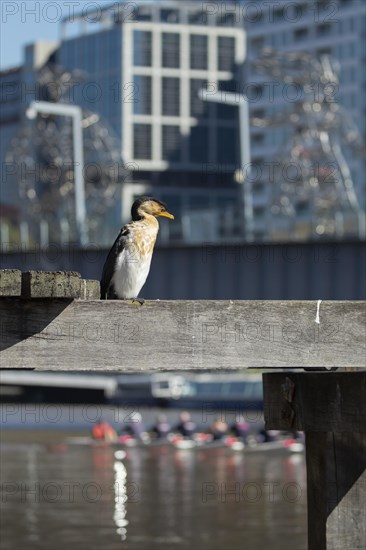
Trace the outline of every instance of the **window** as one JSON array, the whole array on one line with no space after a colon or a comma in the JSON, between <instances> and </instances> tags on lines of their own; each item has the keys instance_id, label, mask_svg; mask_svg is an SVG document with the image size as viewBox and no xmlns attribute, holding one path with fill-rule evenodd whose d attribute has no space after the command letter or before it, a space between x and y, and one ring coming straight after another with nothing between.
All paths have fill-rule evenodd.
<instances>
[{"instance_id":1,"label":"window","mask_svg":"<svg viewBox=\"0 0 366 550\"><path fill-rule=\"evenodd\" d=\"M299 4L295 7L295 13L299 14L302 16L306 15L308 13L309 7L306 3L302 3L304 4Z\"/></svg>"},{"instance_id":2,"label":"window","mask_svg":"<svg viewBox=\"0 0 366 550\"><path fill-rule=\"evenodd\" d=\"M151 125L147 124L134 124L134 158L141 159L151 159L152 155L152 151L151 140L152 134Z\"/></svg>"},{"instance_id":3,"label":"window","mask_svg":"<svg viewBox=\"0 0 366 550\"><path fill-rule=\"evenodd\" d=\"M152 110L152 82L150 76L134 75L134 82L135 86L134 90L134 113L147 115L151 114Z\"/></svg>"},{"instance_id":4,"label":"window","mask_svg":"<svg viewBox=\"0 0 366 550\"><path fill-rule=\"evenodd\" d=\"M252 185L252 187L253 193L257 194L261 194L263 193L265 189L265 185L263 181L261 181L255 180Z\"/></svg>"},{"instance_id":5,"label":"window","mask_svg":"<svg viewBox=\"0 0 366 550\"><path fill-rule=\"evenodd\" d=\"M356 46L354 42L350 42L348 45L348 56L350 57L354 57L356 54Z\"/></svg>"},{"instance_id":6,"label":"window","mask_svg":"<svg viewBox=\"0 0 366 550\"><path fill-rule=\"evenodd\" d=\"M306 201L301 201L303 202L298 202L296 205L296 213L299 215L303 214L304 215L308 214L310 209L309 207L309 203Z\"/></svg>"},{"instance_id":7,"label":"window","mask_svg":"<svg viewBox=\"0 0 366 550\"><path fill-rule=\"evenodd\" d=\"M188 23L191 25L206 25L207 23L207 13L203 9L201 10L196 10L188 12Z\"/></svg>"},{"instance_id":8,"label":"window","mask_svg":"<svg viewBox=\"0 0 366 550\"><path fill-rule=\"evenodd\" d=\"M151 9L148 5L147 7L143 6L135 6L134 9L132 16L132 20L135 21L151 21L152 19L152 14Z\"/></svg>"},{"instance_id":9,"label":"window","mask_svg":"<svg viewBox=\"0 0 366 550\"><path fill-rule=\"evenodd\" d=\"M264 19L264 15L262 10L258 9L258 7L254 6L253 13L251 14L248 9L248 19L251 18L251 24L262 24Z\"/></svg>"},{"instance_id":10,"label":"window","mask_svg":"<svg viewBox=\"0 0 366 550\"><path fill-rule=\"evenodd\" d=\"M207 45L207 36L203 35L190 35L190 65L191 69L207 69L208 64Z\"/></svg>"},{"instance_id":11,"label":"window","mask_svg":"<svg viewBox=\"0 0 366 550\"><path fill-rule=\"evenodd\" d=\"M330 23L323 23L325 24L318 25L316 31L318 36L325 36L330 34L331 32L331 27Z\"/></svg>"},{"instance_id":12,"label":"window","mask_svg":"<svg viewBox=\"0 0 366 550\"><path fill-rule=\"evenodd\" d=\"M194 117L198 116L202 116L207 117L209 108L207 102L206 102L199 98L198 93L201 89L207 89L207 80L201 79L191 79L190 84L190 115Z\"/></svg>"},{"instance_id":13,"label":"window","mask_svg":"<svg viewBox=\"0 0 366 550\"><path fill-rule=\"evenodd\" d=\"M251 112L253 118L257 118L261 119L264 118L266 113L264 109L256 109Z\"/></svg>"},{"instance_id":14,"label":"window","mask_svg":"<svg viewBox=\"0 0 366 550\"><path fill-rule=\"evenodd\" d=\"M256 37L251 40L251 46L253 51L258 52L264 47L265 43L264 37Z\"/></svg>"},{"instance_id":15,"label":"window","mask_svg":"<svg viewBox=\"0 0 366 550\"><path fill-rule=\"evenodd\" d=\"M231 71L235 62L235 37L218 37L218 69L222 71Z\"/></svg>"},{"instance_id":16,"label":"window","mask_svg":"<svg viewBox=\"0 0 366 550\"><path fill-rule=\"evenodd\" d=\"M235 128L219 127L217 135L217 157L218 162L228 164L235 164L237 160L237 149L238 137Z\"/></svg>"},{"instance_id":17,"label":"window","mask_svg":"<svg viewBox=\"0 0 366 550\"><path fill-rule=\"evenodd\" d=\"M235 120L238 116L238 107L235 105L227 105L224 103L218 103L216 109L217 107L217 117L221 120Z\"/></svg>"},{"instance_id":18,"label":"window","mask_svg":"<svg viewBox=\"0 0 366 550\"><path fill-rule=\"evenodd\" d=\"M180 35L176 33L162 33L162 66L168 68L180 68Z\"/></svg>"},{"instance_id":19,"label":"window","mask_svg":"<svg viewBox=\"0 0 366 550\"><path fill-rule=\"evenodd\" d=\"M180 112L180 79L171 77L164 77L162 80L162 114L169 116L179 116Z\"/></svg>"},{"instance_id":20,"label":"window","mask_svg":"<svg viewBox=\"0 0 366 550\"><path fill-rule=\"evenodd\" d=\"M152 39L151 32L147 31L134 30L134 66L151 66L152 62Z\"/></svg>"},{"instance_id":21,"label":"window","mask_svg":"<svg viewBox=\"0 0 366 550\"><path fill-rule=\"evenodd\" d=\"M181 159L181 150L180 145L181 139L180 130L178 126L163 126L162 129L163 134L162 137L162 156L164 160L171 161L179 162Z\"/></svg>"},{"instance_id":22,"label":"window","mask_svg":"<svg viewBox=\"0 0 366 550\"><path fill-rule=\"evenodd\" d=\"M231 27L235 26L236 20L237 20L236 15L235 13L224 13L220 16L218 16L217 21L217 26L222 26Z\"/></svg>"},{"instance_id":23,"label":"window","mask_svg":"<svg viewBox=\"0 0 366 550\"><path fill-rule=\"evenodd\" d=\"M232 105L221 103L217 103L217 115L219 119L224 120L232 120L238 117L238 105ZM237 92L236 88L236 84L234 80L229 80L225 81L219 81L218 86L220 91L225 91L231 93Z\"/></svg>"},{"instance_id":24,"label":"window","mask_svg":"<svg viewBox=\"0 0 366 550\"><path fill-rule=\"evenodd\" d=\"M281 9L274 10L273 15L273 21L275 22L286 21L285 13L285 9L283 8L279 8Z\"/></svg>"},{"instance_id":25,"label":"window","mask_svg":"<svg viewBox=\"0 0 366 550\"><path fill-rule=\"evenodd\" d=\"M308 32L308 28L299 28L294 31L294 37L295 41L299 41L303 40L307 38L309 33Z\"/></svg>"},{"instance_id":26,"label":"window","mask_svg":"<svg viewBox=\"0 0 366 550\"><path fill-rule=\"evenodd\" d=\"M263 218L264 218L266 210L267 209L263 206L256 206L253 211L253 213L254 217L258 219Z\"/></svg>"},{"instance_id":27,"label":"window","mask_svg":"<svg viewBox=\"0 0 366 550\"><path fill-rule=\"evenodd\" d=\"M254 385L253 397L257 399L263 399L263 386L262 382L255 382Z\"/></svg>"},{"instance_id":28,"label":"window","mask_svg":"<svg viewBox=\"0 0 366 550\"><path fill-rule=\"evenodd\" d=\"M209 196L207 195L191 195L189 198L189 209L192 210L197 210L208 209L209 205Z\"/></svg>"},{"instance_id":29,"label":"window","mask_svg":"<svg viewBox=\"0 0 366 550\"><path fill-rule=\"evenodd\" d=\"M179 10L173 9L162 9L160 18L162 22L175 23L179 23Z\"/></svg>"},{"instance_id":30,"label":"window","mask_svg":"<svg viewBox=\"0 0 366 550\"><path fill-rule=\"evenodd\" d=\"M264 134L260 133L262 134L253 134L252 137L252 143L256 145L262 145L264 142Z\"/></svg>"},{"instance_id":31,"label":"window","mask_svg":"<svg viewBox=\"0 0 366 550\"><path fill-rule=\"evenodd\" d=\"M207 162L208 158L208 128L203 126L198 126L196 127L192 127L190 136L189 147L190 161L197 163L203 163Z\"/></svg>"},{"instance_id":32,"label":"window","mask_svg":"<svg viewBox=\"0 0 366 550\"><path fill-rule=\"evenodd\" d=\"M330 55L332 54L332 49L328 47L324 48L321 48L316 51L317 56Z\"/></svg>"}]
</instances>

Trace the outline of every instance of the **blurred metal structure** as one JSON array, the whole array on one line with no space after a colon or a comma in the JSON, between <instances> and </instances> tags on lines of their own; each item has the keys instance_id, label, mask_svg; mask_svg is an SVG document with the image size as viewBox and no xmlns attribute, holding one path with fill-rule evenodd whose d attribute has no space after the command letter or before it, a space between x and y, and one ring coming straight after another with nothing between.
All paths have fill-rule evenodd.
<instances>
[{"instance_id":1,"label":"blurred metal structure","mask_svg":"<svg viewBox=\"0 0 366 550\"><path fill-rule=\"evenodd\" d=\"M118 184L122 183L126 173L121 156L119 143L112 130L100 116L74 105L67 103L66 97L73 85L73 74L60 67L49 64L42 68L37 77L38 98L25 111L34 120L28 121L24 116L24 122L19 132L12 140L5 160L19 167L17 183L20 195L23 200L24 216L29 222L30 234L36 233L35 220L43 220L47 226L48 237L51 242L60 242L61 233L68 234L69 239L85 245L88 240L93 240L103 226L103 217L113 203Z\"/></svg>"},{"instance_id":2,"label":"blurred metal structure","mask_svg":"<svg viewBox=\"0 0 366 550\"><path fill-rule=\"evenodd\" d=\"M208 90L202 89L198 94L201 100L237 106L239 113L240 145L240 154L241 168L238 182L243 185L243 194L242 192L244 207L245 231L245 238L246 242L253 242L253 205L251 183L251 179L247 177L247 172L250 167L250 147L249 124L249 114L248 99L241 94L232 93L223 91L213 93Z\"/></svg>"},{"instance_id":3,"label":"blurred metal structure","mask_svg":"<svg viewBox=\"0 0 366 550\"><path fill-rule=\"evenodd\" d=\"M351 153L362 154L361 136L356 126L346 112L338 103L335 96L338 84L337 68L330 58L325 55L318 58L306 52L279 52L268 48L263 51L261 56L253 62L256 71L269 77L275 81L279 80L293 87L299 99L291 102L291 107L263 118L252 118L252 124L258 127L281 126L291 126L292 131L285 144L281 147L274 163L270 210L268 218L268 226L273 228L281 216L287 226L285 232L291 233L291 223L301 219L301 213L306 210L311 212L311 225L308 229L307 237L340 238L357 236L360 240L366 238L365 212L359 204L347 158Z\"/></svg>"},{"instance_id":4,"label":"blurred metal structure","mask_svg":"<svg viewBox=\"0 0 366 550\"><path fill-rule=\"evenodd\" d=\"M26 113L28 118L32 119L36 118L37 114L41 114L63 116L70 116L72 120L73 146L74 175L76 222L78 231L79 241L83 247L88 241L88 234L86 224L85 192L83 171L84 165L83 137L82 126L82 109L78 106L47 102L40 102L32 101Z\"/></svg>"}]
</instances>

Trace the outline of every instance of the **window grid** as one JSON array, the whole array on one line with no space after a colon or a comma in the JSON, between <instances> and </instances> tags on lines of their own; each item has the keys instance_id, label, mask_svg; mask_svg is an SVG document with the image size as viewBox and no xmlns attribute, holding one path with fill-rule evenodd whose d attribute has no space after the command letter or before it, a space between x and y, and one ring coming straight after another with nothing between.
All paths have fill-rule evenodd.
<instances>
[{"instance_id":1,"label":"window grid","mask_svg":"<svg viewBox=\"0 0 366 550\"><path fill-rule=\"evenodd\" d=\"M228 36L218 36L218 69L222 71L231 71L235 62L235 38Z\"/></svg>"},{"instance_id":2,"label":"window grid","mask_svg":"<svg viewBox=\"0 0 366 550\"><path fill-rule=\"evenodd\" d=\"M180 68L180 35L177 33L167 33L163 32L162 35L162 67L167 68Z\"/></svg>"},{"instance_id":3,"label":"window grid","mask_svg":"<svg viewBox=\"0 0 366 550\"><path fill-rule=\"evenodd\" d=\"M134 57L133 61L135 66L152 66L152 35L151 31L134 30Z\"/></svg>"},{"instance_id":4,"label":"window grid","mask_svg":"<svg viewBox=\"0 0 366 550\"><path fill-rule=\"evenodd\" d=\"M168 116L180 116L180 78L172 77L162 77L162 114Z\"/></svg>"},{"instance_id":5,"label":"window grid","mask_svg":"<svg viewBox=\"0 0 366 550\"><path fill-rule=\"evenodd\" d=\"M151 141L152 129L151 125L147 124L143 124L136 123L134 126L134 158L150 160L152 157L152 145Z\"/></svg>"},{"instance_id":6,"label":"window grid","mask_svg":"<svg viewBox=\"0 0 366 550\"><path fill-rule=\"evenodd\" d=\"M207 35L202 35L192 34L190 37L190 65L191 69L196 69L207 70L208 66L208 39Z\"/></svg>"},{"instance_id":7,"label":"window grid","mask_svg":"<svg viewBox=\"0 0 366 550\"><path fill-rule=\"evenodd\" d=\"M181 137L180 130L179 126L174 126L162 125L162 156L163 160L178 162L181 160Z\"/></svg>"}]
</instances>

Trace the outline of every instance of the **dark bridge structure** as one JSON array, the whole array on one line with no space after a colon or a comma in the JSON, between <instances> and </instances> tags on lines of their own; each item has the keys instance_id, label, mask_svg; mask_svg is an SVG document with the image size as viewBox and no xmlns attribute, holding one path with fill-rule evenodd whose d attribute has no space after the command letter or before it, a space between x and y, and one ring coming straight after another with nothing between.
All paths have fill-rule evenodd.
<instances>
[{"instance_id":1,"label":"dark bridge structure","mask_svg":"<svg viewBox=\"0 0 366 550\"><path fill-rule=\"evenodd\" d=\"M242 245L238 244L216 245L210 244L157 246L147 282L143 289L143 297L149 299L182 300L333 300L366 300L366 247L364 242L358 241L327 242L319 241L304 243ZM16 268L20 270L79 271L85 279L99 279L108 250L101 249L92 242L83 249L72 243L62 247L56 243L51 243L46 247L25 251L19 243L2 244L2 268Z\"/></svg>"},{"instance_id":2,"label":"dark bridge structure","mask_svg":"<svg viewBox=\"0 0 366 550\"><path fill-rule=\"evenodd\" d=\"M31 369L45 371L135 372L201 370L219 371L233 369L277 367L280 371L263 374L266 429L303 430L306 435L306 449L308 508L308 550L365 550L366 528L366 303L358 300L328 300L322 295L316 300L163 300L140 302L99 300L99 281L82 279L78 272L22 272L14 269L0 272L0 357L2 369ZM285 372L295 367L307 368L309 372ZM340 371L325 371L338 366Z\"/></svg>"}]
</instances>

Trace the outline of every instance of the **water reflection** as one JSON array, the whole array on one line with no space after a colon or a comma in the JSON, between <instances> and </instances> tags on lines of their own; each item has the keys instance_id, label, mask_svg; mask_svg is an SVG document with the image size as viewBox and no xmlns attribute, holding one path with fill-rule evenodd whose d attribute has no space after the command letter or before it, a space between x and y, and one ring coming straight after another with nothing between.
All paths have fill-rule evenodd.
<instances>
[{"instance_id":1,"label":"water reflection","mask_svg":"<svg viewBox=\"0 0 366 550\"><path fill-rule=\"evenodd\" d=\"M115 481L114 480L115 503L115 507L113 519L117 527L117 532L120 536L122 541L125 541L127 537L127 528L128 522L126 518L127 510L127 502L128 498L127 491L127 472L122 460L125 458L126 454L123 450L114 453L116 459L114 463Z\"/></svg>"},{"instance_id":2,"label":"water reflection","mask_svg":"<svg viewBox=\"0 0 366 550\"><path fill-rule=\"evenodd\" d=\"M223 449L200 450L194 449L179 450L166 447L134 448L119 451L109 447L98 447L75 445L64 449L30 445L3 445L1 452L1 488L5 483L27 487L28 495L2 493L1 510L4 525L2 536L6 550L29 548L33 550L55 550L87 548L93 550L103 547L109 550L191 550L249 549L254 550L306 550L306 518L305 469L303 456L255 456ZM55 498L53 486L60 492L59 498Z\"/></svg>"}]
</instances>

